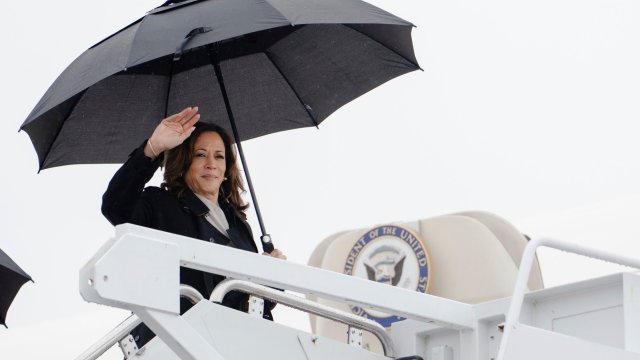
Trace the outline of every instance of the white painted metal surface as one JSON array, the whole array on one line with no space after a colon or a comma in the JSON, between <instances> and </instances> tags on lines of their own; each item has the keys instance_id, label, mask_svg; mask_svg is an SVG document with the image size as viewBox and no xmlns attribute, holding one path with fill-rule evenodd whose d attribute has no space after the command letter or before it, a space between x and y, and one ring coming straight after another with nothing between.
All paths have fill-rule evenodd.
<instances>
[{"instance_id":1,"label":"white painted metal surface","mask_svg":"<svg viewBox=\"0 0 640 360\"><path fill-rule=\"evenodd\" d=\"M98 358L114 345L129 336L127 336L132 330L142 322L136 315L131 315L121 323L76 358L76 360L94 360ZM193 305L204 299L202 295L197 290L190 286L181 284L179 288L181 297L188 299ZM127 357L127 352L131 353L131 348L125 350L121 343L121 347L125 353L125 357Z\"/></svg>"},{"instance_id":2,"label":"white painted metal surface","mask_svg":"<svg viewBox=\"0 0 640 360\"><path fill-rule=\"evenodd\" d=\"M513 325L509 342L505 344L504 351L504 359L533 360L564 360L569 359L592 360L636 360L640 359L640 354L627 351L617 348L607 346L566 335L526 325L520 323ZM590 324L590 326L597 326L597 324ZM589 324L584 324L584 326L589 326Z\"/></svg>"},{"instance_id":3,"label":"white painted metal surface","mask_svg":"<svg viewBox=\"0 0 640 360\"><path fill-rule=\"evenodd\" d=\"M178 273L178 266L173 258L162 259L156 252L126 257L130 247L138 247L145 243L158 251L175 252L179 259L179 265L203 271L219 274L236 279L246 280L268 286L348 303L383 312L396 314L407 318L437 323L443 326L459 329L469 329L473 327L473 317L470 305L430 295L415 292L341 274L251 253L186 237L129 224L116 226L116 237L103 247L81 271L80 290L85 300L128 309L128 304L135 305L140 299L131 299L130 289L144 288L146 293L140 295L146 298L178 296L178 278L173 285L168 282L156 288L135 277L126 278L126 290L119 293L114 289L109 288L114 282L109 283L98 280L103 276L111 274L97 273L94 264L111 263L114 271L135 275L140 263L152 265L157 277L171 277ZM167 305L156 307L177 314L179 305L171 306ZM89 285L89 279L97 279L93 286ZM167 244L176 245L171 250ZM156 259L141 259L146 256Z\"/></svg>"},{"instance_id":4,"label":"white painted metal surface","mask_svg":"<svg viewBox=\"0 0 640 360\"><path fill-rule=\"evenodd\" d=\"M567 337L576 340L567 342L577 346L583 342L591 343L599 353L607 355L600 359L614 359L621 351L636 360L640 354L632 349L640 345L640 337L632 335L640 323L640 300L637 295L639 291L640 274L623 273L536 291L524 295L521 320L516 326L522 331L517 335L529 338L512 340L507 343L507 347L516 346L518 350L510 353L525 352L526 347L535 348L542 345L542 341L549 341L548 346L555 346L556 341L564 342ZM408 320L394 324L391 330L391 336L398 356L407 356L417 354L427 358L436 353L442 353L438 349L444 346L451 348L454 360L466 360L497 359L498 349L504 334L500 329L504 326L505 317L510 305L510 299L506 298L474 305L475 330L459 331L413 320ZM570 345L557 346L557 359L565 359L574 358ZM521 358L506 354L508 360ZM554 359L548 352L543 359ZM582 349L575 349L575 354L581 353ZM531 354L539 351L531 349Z\"/></svg>"},{"instance_id":5,"label":"white painted metal surface","mask_svg":"<svg viewBox=\"0 0 640 360\"><path fill-rule=\"evenodd\" d=\"M126 360L133 357L138 353L139 349L137 344L134 339L133 335L128 334L124 339L123 339L118 342L119 345L121 349Z\"/></svg>"},{"instance_id":6,"label":"white painted metal surface","mask_svg":"<svg viewBox=\"0 0 640 360\"><path fill-rule=\"evenodd\" d=\"M187 322L209 343L220 353L221 357L228 360L267 359L289 360L328 359L371 360L383 360L389 358L343 343L320 337L246 314L206 301L202 301L183 315ZM143 354L136 359L175 360L181 359L170 351L169 347L156 338L148 343Z\"/></svg>"},{"instance_id":7,"label":"white painted metal surface","mask_svg":"<svg viewBox=\"0 0 640 360\"><path fill-rule=\"evenodd\" d=\"M249 306L248 313L259 318L263 317L264 309L264 299L251 295L249 298Z\"/></svg>"},{"instance_id":8,"label":"white painted metal surface","mask_svg":"<svg viewBox=\"0 0 640 360\"><path fill-rule=\"evenodd\" d=\"M217 285L210 296L210 300L217 303L221 303L227 293L234 290L243 292L254 295L250 296L249 313L252 314L251 305L251 299L256 295L271 301L277 303L334 321L345 324L349 327L348 336L348 342L355 345L362 346L362 330L366 330L375 336L380 342L383 349L383 353L387 356L393 356L394 352L392 342L384 327L372 320L350 313L316 302L264 286L246 281L231 279L226 279Z\"/></svg>"},{"instance_id":9,"label":"white painted metal surface","mask_svg":"<svg viewBox=\"0 0 640 360\"><path fill-rule=\"evenodd\" d=\"M131 315L111 331L96 342L96 344L90 347L76 358L76 360L92 360L96 359L103 354L110 348L120 340L126 337L134 327L141 323L141 321L136 315Z\"/></svg>"},{"instance_id":10,"label":"white painted metal surface","mask_svg":"<svg viewBox=\"0 0 640 360\"><path fill-rule=\"evenodd\" d=\"M623 310L624 332L624 347L629 351L640 353L640 273L633 274L625 273L623 276L624 283L623 294L623 300L625 304L629 304L629 306L625 306Z\"/></svg>"},{"instance_id":11,"label":"white painted metal surface","mask_svg":"<svg viewBox=\"0 0 640 360\"><path fill-rule=\"evenodd\" d=\"M529 276L535 257L537 248L544 246L578 254L631 267L640 268L640 260L621 255L606 252L591 248L552 239L546 239L535 239L528 244L523 255L514 291L512 296L510 308L507 314L502 343L498 355L498 360L506 359L506 347L512 332L520 320L520 315Z\"/></svg>"},{"instance_id":12,"label":"white painted metal surface","mask_svg":"<svg viewBox=\"0 0 640 360\"><path fill-rule=\"evenodd\" d=\"M80 286L81 293L86 301L94 301L98 299L104 304L118 307L122 304L138 305L175 314L179 314L179 279L180 247L175 243L158 238L147 232L135 234L123 234L104 246L99 252L82 270Z\"/></svg>"},{"instance_id":13,"label":"white painted metal surface","mask_svg":"<svg viewBox=\"0 0 640 360\"><path fill-rule=\"evenodd\" d=\"M529 270L537 246L550 246L640 268L640 261L552 240L532 241L525 251L513 297L470 305L339 274L131 225L117 227L116 237L103 247L80 272L81 295L87 300L129 309L138 315L159 337L150 342L141 356L151 359L243 359L257 357L268 359L381 359L385 357L359 348L302 332L202 300L182 317L170 301L151 301L150 297L177 296L178 283L172 276L183 266L360 306L409 318L393 324L390 332L397 356L419 355L427 359L462 360L499 359L503 360L556 359L579 358L584 360L603 359L640 360L640 274L624 273L524 294ZM126 275L134 272L144 263L142 280ZM155 287L144 286L148 294L138 295L143 280L152 282ZM279 345L267 351L261 347L275 343ZM244 346L250 337L252 346ZM154 249L146 254L143 248Z\"/></svg>"}]
</instances>

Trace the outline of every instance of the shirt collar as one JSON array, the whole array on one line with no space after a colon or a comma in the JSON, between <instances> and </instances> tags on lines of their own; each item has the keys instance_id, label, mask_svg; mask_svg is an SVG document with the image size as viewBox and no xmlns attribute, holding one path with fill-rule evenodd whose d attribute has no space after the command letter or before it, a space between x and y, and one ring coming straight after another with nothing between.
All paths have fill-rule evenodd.
<instances>
[{"instance_id":1,"label":"shirt collar","mask_svg":"<svg viewBox=\"0 0 640 360\"><path fill-rule=\"evenodd\" d=\"M217 204L215 204L211 201L203 196L196 193L193 194L211 211L217 206L219 209L221 205Z\"/></svg>"}]
</instances>

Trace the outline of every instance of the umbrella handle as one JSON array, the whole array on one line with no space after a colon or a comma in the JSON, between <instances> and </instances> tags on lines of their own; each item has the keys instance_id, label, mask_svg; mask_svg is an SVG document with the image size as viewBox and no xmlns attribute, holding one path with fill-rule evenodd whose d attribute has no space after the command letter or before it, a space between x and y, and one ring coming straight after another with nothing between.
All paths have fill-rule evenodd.
<instances>
[{"instance_id":1,"label":"umbrella handle","mask_svg":"<svg viewBox=\"0 0 640 360\"><path fill-rule=\"evenodd\" d=\"M271 236L269 234L265 234L261 236L262 247L264 252L270 253L274 250L274 246L271 240Z\"/></svg>"}]
</instances>

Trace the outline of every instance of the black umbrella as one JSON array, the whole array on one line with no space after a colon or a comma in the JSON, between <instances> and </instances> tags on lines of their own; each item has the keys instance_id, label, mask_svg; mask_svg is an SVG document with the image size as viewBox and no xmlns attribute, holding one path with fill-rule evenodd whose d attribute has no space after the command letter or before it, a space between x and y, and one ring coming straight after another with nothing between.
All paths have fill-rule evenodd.
<instances>
[{"instance_id":1,"label":"black umbrella","mask_svg":"<svg viewBox=\"0 0 640 360\"><path fill-rule=\"evenodd\" d=\"M318 125L338 108L366 92L397 76L418 69L411 40L411 24L361 0L191 0L178 3L168 3L151 11L144 17L87 50L59 76L21 126L29 135L39 157L40 169L70 164L123 162L132 149L149 136L159 120L188 106L198 105L204 121L218 123L234 134L262 231L263 237L267 236L259 211L240 141L279 131Z\"/></svg>"},{"instance_id":2,"label":"black umbrella","mask_svg":"<svg viewBox=\"0 0 640 360\"><path fill-rule=\"evenodd\" d=\"M7 311L22 285L28 281L33 281L30 276L19 267L7 254L0 250L0 323L6 327L6 323L5 323Z\"/></svg>"}]
</instances>

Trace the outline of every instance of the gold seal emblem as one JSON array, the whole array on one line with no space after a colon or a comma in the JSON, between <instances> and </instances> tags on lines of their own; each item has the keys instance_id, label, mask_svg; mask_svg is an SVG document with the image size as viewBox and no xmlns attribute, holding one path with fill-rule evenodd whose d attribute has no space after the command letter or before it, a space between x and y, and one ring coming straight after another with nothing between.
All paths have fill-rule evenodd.
<instances>
[{"instance_id":1,"label":"gold seal emblem","mask_svg":"<svg viewBox=\"0 0 640 360\"><path fill-rule=\"evenodd\" d=\"M425 293L429 290L430 268L430 261L428 252L422 240L412 230L396 225L382 225L369 230L358 239L348 254L344 269L345 274L359 277L386 284ZM386 328L396 321L403 320L403 318L351 305L351 310L356 314L376 321Z\"/></svg>"}]
</instances>

